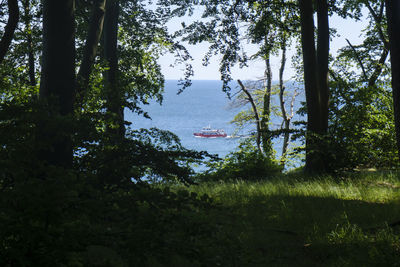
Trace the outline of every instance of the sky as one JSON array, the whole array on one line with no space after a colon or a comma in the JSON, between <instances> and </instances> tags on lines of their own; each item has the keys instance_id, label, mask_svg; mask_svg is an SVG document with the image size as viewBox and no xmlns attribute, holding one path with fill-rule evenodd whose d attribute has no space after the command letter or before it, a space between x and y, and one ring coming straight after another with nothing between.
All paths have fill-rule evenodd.
<instances>
[{"instance_id":1,"label":"sky","mask_svg":"<svg viewBox=\"0 0 400 267\"><path fill-rule=\"evenodd\" d=\"M361 42L360 36L361 32L367 25L365 21L356 21L348 19L343 19L335 15L330 18L330 28L336 28L339 35L332 40L330 44L331 54L335 55L337 50L347 45L346 39L349 39L352 44L355 45ZM193 58L192 64L194 72L193 80L220 80L219 65L219 56L214 56L208 66L202 66L202 60L205 54L208 50L209 43L203 43L195 46L185 44ZM266 64L261 60L248 62L249 67L243 68L236 67L232 69L232 76L234 80L238 79L247 80L254 80L262 78ZM175 58L171 55L164 55L159 61L163 72L167 80L177 80L183 77L183 66L170 67ZM284 76L284 80L290 80L294 76L295 72L290 63L290 59L294 54L294 44L287 53L287 65ZM273 74L273 80L277 80L280 63L280 57L273 57L271 60L271 66ZM167 26L171 32L180 28L182 18L171 21ZM257 50L257 45L243 43L243 47L248 55L254 54ZM186 24L200 17L195 13L194 17L190 18L187 17L183 18Z\"/></svg>"}]
</instances>

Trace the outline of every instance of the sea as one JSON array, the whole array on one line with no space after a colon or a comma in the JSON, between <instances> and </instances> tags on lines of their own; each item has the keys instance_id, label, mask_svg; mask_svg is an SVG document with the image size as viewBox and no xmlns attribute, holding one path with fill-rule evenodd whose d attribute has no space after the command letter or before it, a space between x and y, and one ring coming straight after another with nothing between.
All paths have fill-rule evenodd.
<instances>
[{"instance_id":1,"label":"sea","mask_svg":"<svg viewBox=\"0 0 400 267\"><path fill-rule=\"evenodd\" d=\"M216 154L221 158L234 151L238 148L239 143L249 136L250 133L255 131L254 125L250 125L240 132L235 132L235 126L231 122L237 113L244 109L250 109L250 104L243 106L239 106L234 103L222 89L222 82L217 80L193 80L191 86L185 89L182 93L178 94L180 88L178 80L167 80L165 83L165 89L162 105L152 101L147 105L140 106L144 111L148 113L151 119L129 112L125 112L125 119L132 123L131 128L135 129L156 127L163 130L167 130L172 132L178 136L183 146L189 149L200 151L206 151L212 154ZM206 126L216 129L224 129L229 138L202 138L196 137L192 134L199 131ZM281 154L282 138L275 138L273 142L277 155ZM282 123L282 118L273 115L271 128L279 128ZM234 82L230 83L231 91L231 95L235 96L239 89L238 85ZM273 97L272 106L278 107L278 94ZM295 109L299 106L299 99L295 103ZM232 137L233 135L242 137Z\"/></svg>"}]
</instances>

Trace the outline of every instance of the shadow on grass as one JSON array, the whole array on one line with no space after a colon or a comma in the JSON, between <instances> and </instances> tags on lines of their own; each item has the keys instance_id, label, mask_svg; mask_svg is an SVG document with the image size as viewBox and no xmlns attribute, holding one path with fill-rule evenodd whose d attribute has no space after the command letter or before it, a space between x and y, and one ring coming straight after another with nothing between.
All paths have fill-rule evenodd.
<instances>
[{"instance_id":1,"label":"shadow on grass","mask_svg":"<svg viewBox=\"0 0 400 267\"><path fill-rule=\"evenodd\" d=\"M232 219L224 226L241 241L242 249L240 255L242 263L248 266L393 266L400 262L399 245L399 230L385 227L390 222L400 219L400 206L395 203L374 203L355 200L344 200L331 197L323 198L317 197L272 195L268 197L264 196L254 196L241 205L225 206L226 216Z\"/></svg>"}]
</instances>

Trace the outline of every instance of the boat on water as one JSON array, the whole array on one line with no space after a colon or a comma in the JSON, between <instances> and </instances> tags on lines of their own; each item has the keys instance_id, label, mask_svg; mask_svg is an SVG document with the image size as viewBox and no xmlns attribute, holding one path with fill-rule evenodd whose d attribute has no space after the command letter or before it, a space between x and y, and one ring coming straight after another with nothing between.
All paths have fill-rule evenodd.
<instances>
[{"instance_id":1,"label":"boat on water","mask_svg":"<svg viewBox=\"0 0 400 267\"><path fill-rule=\"evenodd\" d=\"M226 132L222 129L213 129L209 126L205 127L204 126L200 132L195 132L194 135L196 137L211 138L224 137L222 138L227 137L227 136Z\"/></svg>"}]
</instances>

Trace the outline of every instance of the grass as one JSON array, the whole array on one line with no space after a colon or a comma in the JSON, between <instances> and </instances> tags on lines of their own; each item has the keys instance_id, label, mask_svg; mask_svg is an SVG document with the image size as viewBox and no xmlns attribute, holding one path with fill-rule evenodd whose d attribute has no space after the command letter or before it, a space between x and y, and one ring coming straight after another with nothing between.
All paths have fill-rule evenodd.
<instances>
[{"instance_id":1,"label":"grass","mask_svg":"<svg viewBox=\"0 0 400 267\"><path fill-rule=\"evenodd\" d=\"M365 172L346 177L317 177L310 180L298 175L287 175L260 182L247 182L241 181L206 183L190 187L189 191L199 194L209 194L218 208L218 212L209 212L208 222L219 225L223 236L219 242L226 240L226 251L230 251L229 264L225 266L400 266L400 226L390 227L391 222L400 221L400 175L393 172L369 173Z\"/></svg>"}]
</instances>

